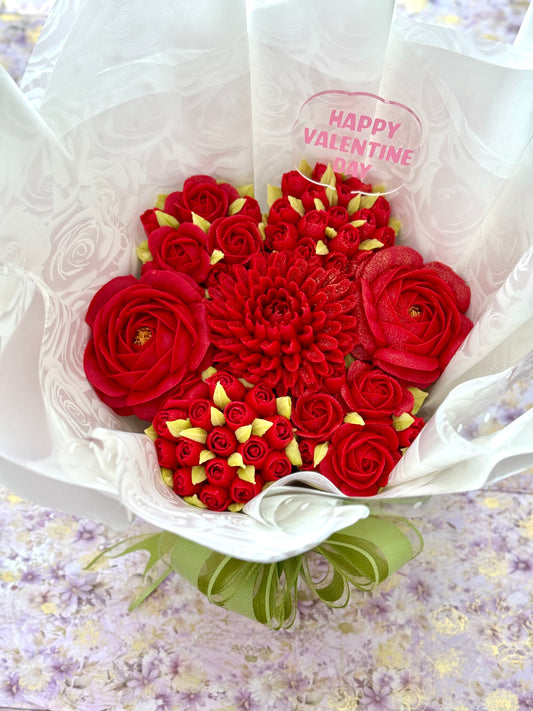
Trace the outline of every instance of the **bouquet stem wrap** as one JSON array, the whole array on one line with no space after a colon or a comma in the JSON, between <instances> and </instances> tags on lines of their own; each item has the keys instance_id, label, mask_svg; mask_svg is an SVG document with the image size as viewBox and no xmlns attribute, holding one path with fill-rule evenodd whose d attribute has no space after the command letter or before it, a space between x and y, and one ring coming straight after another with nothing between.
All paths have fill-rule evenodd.
<instances>
[{"instance_id":1,"label":"bouquet stem wrap","mask_svg":"<svg viewBox=\"0 0 533 711\"><path fill-rule=\"evenodd\" d=\"M152 593L173 570L199 590L212 603L246 616L274 629L293 626L297 611L297 583L301 577L321 601L331 607L344 607L350 599L350 584L361 591L370 591L419 554L422 549L422 539L416 528L403 517L372 515L337 532L311 551L275 563L265 564L246 561L215 552L199 544L166 531L141 536L121 542L103 552L88 565L93 566L102 556L119 557L143 550L150 554L144 570L144 576L160 567L162 571L131 602L130 611L134 609ZM313 575L312 553L319 557L319 576ZM117 548L121 551L112 555Z\"/></svg>"}]
</instances>

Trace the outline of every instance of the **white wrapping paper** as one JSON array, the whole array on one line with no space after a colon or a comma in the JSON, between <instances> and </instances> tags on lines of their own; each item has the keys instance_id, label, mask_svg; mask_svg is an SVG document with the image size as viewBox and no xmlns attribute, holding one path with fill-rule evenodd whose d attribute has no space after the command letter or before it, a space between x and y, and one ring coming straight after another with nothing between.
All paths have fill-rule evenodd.
<instances>
[{"instance_id":1,"label":"white wrapping paper","mask_svg":"<svg viewBox=\"0 0 533 711\"><path fill-rule=\"evenodd\" d=\"M393 472L384 499L473 489L533 465L533 409L485 439L468 436L472 426L515 383L532 377L533 261L533 56L526 48L479 42L446 30L394 18L390 0L343 1L291 0L240 2L233 0L119 2L99 0L58 1L33 56L21 91L0 73L0 204L0 393L0 483L36 502L123 526L131 510L152 523L233 556L267 562L306 551L338 529L369 513L363 502L313 491L298 496L286 482L255 502L248 515L196 510L176 498L161 481L153 448L136 420L118 417L99 401L84 376L81 357L89 334L83 315L93 294L107 279L136 270L135 246L144 238L138 215L153 204L156 194L178 188L188 175L204 172L240 185L253 180L264 206L265 183L279 183L282 172L294 168L291 132L304 102L321 91L367 92L409 107L424 126L421 159L389 201L402 222L401 242L417 248L427 261L438 259L455 268L472 287L471 317L477 324L432 391L425 411L435 415Z\"/></svg>"}]
</instances>

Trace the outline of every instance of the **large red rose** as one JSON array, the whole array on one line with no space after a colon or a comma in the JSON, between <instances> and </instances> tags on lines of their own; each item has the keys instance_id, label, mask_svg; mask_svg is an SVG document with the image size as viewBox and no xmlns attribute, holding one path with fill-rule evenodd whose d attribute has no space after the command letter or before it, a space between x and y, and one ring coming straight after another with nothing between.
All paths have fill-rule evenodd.
<instances>
[{"instance_id":1,"label":"large red rose","mask_svg":"<svg viewBox=\"0 0 533 711\"><path fill-rule=\"evenodd\" d=\"M138 281L134 276L118 277L105 284L94 296L89 306L86 319L92 331L92 337L87 345L84 356L85 373L101 399L121 415L136 415L142 419L151 420L155 415L159 406L177 386L195 371L204 358L209 342L203 293L190 277L172 272L152 270L146 273Z\"/></svg>"},{"instance_id":2,"label":"large red rose","mask_svg":"<svg viewBox=\"0 0 533 711\"><path fill-rule=\"evenodd\" d=\"M291 419L298 436L311 440L323 442L327 441L334 431L342 422L345 413L339 402L328 393L316 393L300 396L296 401L291 414Z\"/></svg>"},{"instance_id":3,"label":"large red rose","mask_svg":"<svg viewBox=\"0 0 533 711\"><path fill-rule=\"evenodd\" d=\"M333 434L326 456L319 466L320 472L337 486L347 496L372 496L378 493L379 489L387 484L390 472L401 457L398 438L391 424L380 422L369 422L362 426L343 423Z\"/></svg>"},{"instance_id":4,"label":"large red rose","mask_svg":"<svg viewBox=\"0 0 533 711\"><path fill-rule=\"evenodd\" d=\"M263 250L263 243L257 222L253 218L237 215L219 218L212 223L207 236L207 246L209 251L218 250L224 253L224 261L228 264L247 263L254 254Z\"/></svg>"},{"instance_id":5,"label":"large red rose","mask_svg":"<svg viewBox=\"0 0 533 711\"><path fill-rule=\"evenodd\" d=\"M423 388L437 379L474 324L464 315L470 301L470 290L463 280L448 267L439 263L424 264L421 256L413 249L402 245L378 251L360 265L356 274L359 290L357 331L362 349L358 348L353 352L405 382Z\"/></svg>"},{"instance_id":6,"label":"large red rose","mask_svg":"<svg viewBox=\"0 0 533 711\"><path fill-rule=\"evenodd\" d=\"M187 274L199 284L206 279L210 265L210 258L206 248L206 239L204 231L191 223L183 223L176 228L168 227L160 227L150 232L148 236L148 246L153 259L143 264L142 274L152 269L165 269Z\"/></svg>"},{"instance_id":7,"label":"large red rose","mask_svg":"<svg viewBox=\"0 0 533 711\"><path fill-rule=\"evenodd\" d=\"M168 195L165 201L164 212L176 217L179 222L192 222L192 212L198 215L210 222L225 215L230 204L239 197L237 190L227 183L218 184L214 178L204 175L196 175L185 180L182 191L174 192Z\"/></svg>"}]
</instances>

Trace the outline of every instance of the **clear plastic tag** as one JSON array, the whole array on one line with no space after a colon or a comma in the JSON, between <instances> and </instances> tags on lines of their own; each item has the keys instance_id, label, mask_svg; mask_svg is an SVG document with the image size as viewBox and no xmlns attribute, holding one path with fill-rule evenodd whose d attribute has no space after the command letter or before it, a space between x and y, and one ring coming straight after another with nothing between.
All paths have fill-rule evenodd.
<instances>
[{"instance_id":1,"label":"clear plastic tag","mask_svg":"<svg viewBox=\"0 0 533 711\"><path fill-rule=\"evenodd\" d=\"M304 102L292 131L293 163L296 169L304 158L311 166L318 162L331 164L335 172L355 177L365 183L383 186L383 194L389 194L397 191L406 183L420 161L423 138L423 125L416 113L408 107L393 101L389 101L370 93L335 90L317 93Z\"/></svg>"}]
</instances>

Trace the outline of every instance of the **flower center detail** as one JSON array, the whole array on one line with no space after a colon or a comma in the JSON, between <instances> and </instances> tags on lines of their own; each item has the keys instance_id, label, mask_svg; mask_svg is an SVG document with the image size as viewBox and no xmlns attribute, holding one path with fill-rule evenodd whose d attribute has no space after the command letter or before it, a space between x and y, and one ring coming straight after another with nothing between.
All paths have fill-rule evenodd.
<instances>
[{"instance_id":1,"label":"flower center detail","mask_svg":"<svg viewBox=\"0 0 533 711\"><path fill-rule=\"evenodd\" d=\"M135 337L133 341L133 345L140 346L144 345L153 337L153 333L151 329L147 326L143 326L136 331Z\"/></svg>"},{"instance_id":2,"label":"flower center detail","mask_svg":"<svg viewBox=\"0 0 533 711\"><path fill-rule=\"evenodd\" d=\"M410 307L409 306L408 312L410 317L416 319L420 318L422 314L422 309L420 306L414 305Z\"/></svg>"}]
</instances>

